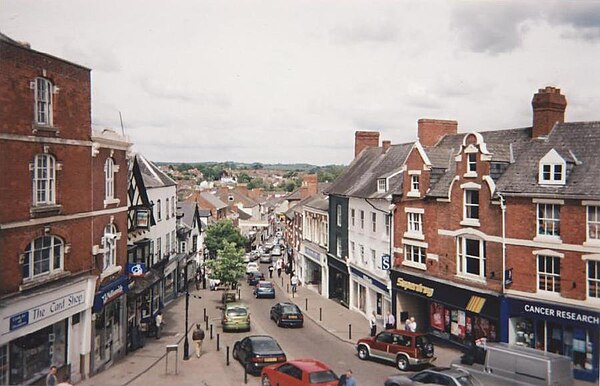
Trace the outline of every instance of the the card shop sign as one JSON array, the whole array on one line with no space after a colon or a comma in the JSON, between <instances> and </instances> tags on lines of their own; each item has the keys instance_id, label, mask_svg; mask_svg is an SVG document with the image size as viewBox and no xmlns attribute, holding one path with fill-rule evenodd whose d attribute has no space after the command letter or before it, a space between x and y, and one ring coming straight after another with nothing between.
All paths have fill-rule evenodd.
<instances>
[{"instance_id":1,"label":"the card shop sign","mask_svg":"<svg viewBox=\"0 0 600 386\"><path fill-rule=\"evenodd\" d=\"M85 303L85 290L81 290L37 306L14 315L10 316L10 330L12 331L50 317Z\"/></svg>"}]
</instances>

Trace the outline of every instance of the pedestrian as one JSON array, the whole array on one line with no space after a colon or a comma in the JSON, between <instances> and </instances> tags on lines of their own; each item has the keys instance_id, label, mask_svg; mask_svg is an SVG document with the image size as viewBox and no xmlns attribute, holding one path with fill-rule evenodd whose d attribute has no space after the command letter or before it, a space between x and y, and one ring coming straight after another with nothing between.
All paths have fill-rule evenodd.
<instances>
[{"instance_id":1,"label":"pedestrian","mask_svg":"<svg viewBox=\"0 0 600 386\"><path fill-rule=\"evenodd\" d=\"M369 320L370 330L370 336L374 336L376 335L377 321L375 311L372 311L372 314Z\"/></svg>"},{"instance_id":2,"label":"pedestrian","mask_svg":"<svg viewBox=\"0 0 600 386\"><path fill-rule=\"evenodd\" d=\"M417 328L417 324L414 317L410 317L409 322L408 329L409 330L407 331L416 332Z\"/></svg>"},{"instance_id":3,"label":"pedestrian","mask_svg":"<svg viewBox=\"0 0 600 386\"><path fill-rule=\"evenodd\" d=\"M57 367L53 365L49 368L49 371L46 378L46 386L56 386L58 382L57 375L56 377L57 371Z\"/></svg>"},{"instance_id":4,"label":"pedestrian","mask_svg":"<svg viewBox=\"0 0 600 386\"><path fill-rule=\"evenodd\" d=\"M156 339L160 339L162 330L163 320L162 312L160 311L159 310L155 317L156 338Z\"/></svg>"},{"instance_id":5,"label":"pedestrian","mask_svg":"<svg viewBox=\"0 0 600 386\"><path fill-rule=\"evenodd\" d=\"M282 277L281 276L282 271L283 267L283 261L280 257L277 262L277 270L278 278Z\"/></svg>"},{"instance_id":6,"label":"pedestrian","mask_svg":"<svg viewBox=\"0 0 600 386\"><path fill-rule=\"evenodd\" d=\"M393 314L388 310L385 322L385 329L394 329L395 327L395 318Z\"/></svg>"},{"instance_id":7,"label":"pedestrian","mask_svg":"<svg viewBox=\"0 0 600 386\"><path fill-rule=\"evenodd\" d=\"M292 290L293 297L297 290L298 281L298 277L296 276L295 272L292 272L291 282Z\"/></svg>"},{"instance_id":8,"label":"pedestrian","mask_svg":"<svg viewBox=\"0 0 600 386\"><path fill-rule=\"evenodd\" d=\"M192 335L192 339L195 343L196 345L195 350L197 358L200 358L202 347L202 343L205 337L205 333L203 329L201 327L200 323L196 323L196 328L194 331Z\"/></svg>"},{"instance_id":9,"label":"pedestrian","mask_svg":"<svg viewBox=\"0 0 600 386\"><path fill-rule=\"evenodd\" d=\"M273 272L274 268L273 265L269 265L268 269L269 271L269 278L272 278L273 276Z\"/></svg>"},{"instance_id":10,"label":"pedestrian","mask_svg":"<svg viewBox=\"0 0 600 386\"><path fill-rule=\"evenodd\" d=\"M348 369L346 372L345 376L346 376L345 382L345 386L357 386L357 384L356 380L353 376L352 370Z\"/></svg>"},{"instance_id":11,"label":"pedestrian","mask_svg":"<svg viewBox=\"0 0 600 386\"><path fill-rule=\"evenodd\" d=\"M404 330L409 331L410 331L411 325L410 327L411 320L410 322L410 318L407 318L404 324Z\"/></svg>"}]
</instances>

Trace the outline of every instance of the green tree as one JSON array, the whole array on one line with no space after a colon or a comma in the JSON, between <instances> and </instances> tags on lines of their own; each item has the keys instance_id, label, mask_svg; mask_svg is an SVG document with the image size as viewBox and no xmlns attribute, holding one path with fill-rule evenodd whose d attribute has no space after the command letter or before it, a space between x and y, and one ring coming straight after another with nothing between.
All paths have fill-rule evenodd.
<instances>
[{"instance_id":1,"label":"green tree","mask_svg":"<svg viewBox=\"0 0 600 386\"><path fill-rule=\"evenodd\" d=\"M259 178L254 178L247 184L248 189L260 188L264 188L264 183L263 179L258 177Z\"/></svg>"},{"instance_id":2,"label":"green tree","mask_svg":"<svg viewBox=\"0 0 600 386\"><path fill-rule=\"evenodd\" d=\"M251 178L247 173L243 172L238 175L237 180L238 183L249 183L251 180Z\"/></svg>"},{"instance_id":3,"label":"green tree","mask_svg":"<svg viewBox=\"0 0 600 386\"><path fill-rule=\"evenodd\" d=\"M216 259L208 260L205 265L211 270L211 276L214 278L219 279L222 284L231 285L232 287L236 287L239 280L243 278L245 274L245 266L242 257L244 252L243 249L238 247L235 243L224 240L222 244L223 248L218 250L218 254Z\"/></svg>"},{"instance_id":4,"label":"green tree","mask_svg":"<svg viewBox=\"0 0 600 386\"><path fill-rule=\"evenodd\" d=\"M237 228L235 228L230 220L220 220L207 228L205 239L205 243L206 247L209 251L211 257L216 257L218 251L223 249L225 242L233 243L237 248L245 248L247 241L247 239L243 237Z\"/></svg>"}]
</instances>

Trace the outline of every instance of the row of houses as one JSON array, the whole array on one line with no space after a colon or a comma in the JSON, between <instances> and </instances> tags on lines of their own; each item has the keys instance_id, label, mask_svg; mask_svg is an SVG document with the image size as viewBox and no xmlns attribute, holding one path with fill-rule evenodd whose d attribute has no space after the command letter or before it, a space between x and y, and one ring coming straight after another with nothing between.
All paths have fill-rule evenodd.
<instances>
[{"instance_id":1,"label":"row of houses","mask_svg":"<svg viewBox=\"0 0 600 386\"><path fill-rule=\"evenodd\" d=\"M420 329L442 340L467 348L480 338L531 347L572 357L576 379L598 380L600 313L600 122L564 122L567 99L556 87L545 87L532 97L533 123L531 127L459 133L457 121L426 119L418 120L417 141L395 145L385 139L380 143L379 132L355 132L355 159L325 192L297 205L287 212L286 238L293 249L290 259L303 282L320 293L368 316L374 312L382 318L389 312L395 315L399 328L408 316L415 316Z\"/></svg>"},{"instance_id":2,"label":"row of houses","mask_svg":"<svg viewBox=\"0 0 600 386\"><path fill-rule=\"evenodd\" d=\"M175 182L142 156L131 153L131 143L127 137L112 130L92 130L90 69L41 52L0 34L0 211L0 368L0 384L38 384L45 376L50 365L58 366L61 377L68 376L74 382L94 374L141 345L143 337L151 333L155 314L186 289L186 284L194 275L203 253L203 231L208 219L195 203L178 203Z\"/></svg>"}]
</instances>

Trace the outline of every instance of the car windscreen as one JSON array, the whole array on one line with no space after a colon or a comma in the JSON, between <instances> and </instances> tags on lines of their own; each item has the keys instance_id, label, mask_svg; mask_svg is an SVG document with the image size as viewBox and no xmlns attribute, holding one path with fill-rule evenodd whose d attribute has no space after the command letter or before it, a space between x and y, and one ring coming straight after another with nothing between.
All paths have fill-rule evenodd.
<instances>
[{"instance_id":1,"label":"car windscreen","mask_svg":"<svg viewBox=\"0 0 600 386\"><path fill-rule=\"evenodd\" d=\"M297 307L293 305L283 305L282 308L282 312L285 313L299 313L299 311Z\"/></svg>"},{"instance_id":2,"label":"car windscreen","mask_svg":"<svg viewBox=\"0 0 600 386\"><path fill-rule=\"evenodd\" d=\"M271 288L273 287L272 283L266 282L268 283L258 283L258 286L261 288Z\"/></svg>"},{"instance_id":3,"label":"car windscreen","mask_svg":"<svg viewBox=\"0 0 600 386\"><path fill-rule=\"evenodd\" d=\"M416 343L417 347L423 347L428 344L432 342L431 341L428 337L423 335L424 336L418 336L416 339Z\"/></svg>"},{"instance_id":4,"label":"car windscreen","mask_svg":"<svg viewBox=\"0 0 600 386\"><path fill-rule=\"evenodd\" d=\"M337 376L330 370L325 370L327 371L322 371L314 372L309 374L309 382L312 384L317 383L315 384L334 381L338 380Z\"/></svg>"},{"instance_id":5,"label":"car windscreen","mask_svg":"<svg viewBox=\"0 0 600 386\"><path fill-rule=\"evenodd\" d=\"M282 351L280 346L279 346L275 340L271 339L255 339L252 341L252 345L255 352L277 352Z\"/></svg>"},{"instance_id":6,"label":"car windscreen","mask_svg":"<svg viewBox=\"0 0 600 386\"><path fill-rule=\"evenodd\" d=\"M226 311L227 316L231 317L240 316L245 316L247 315L247 311L245 308L241 307L234 307L236 308L231 308L227 309L227 313Z\"/></svg>"}]
</instances>

